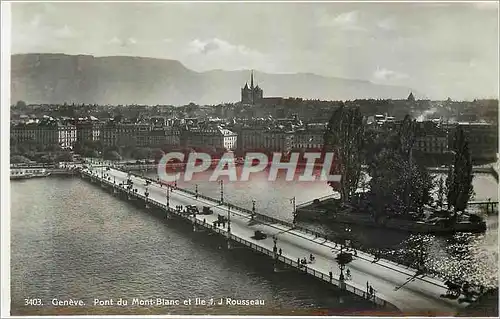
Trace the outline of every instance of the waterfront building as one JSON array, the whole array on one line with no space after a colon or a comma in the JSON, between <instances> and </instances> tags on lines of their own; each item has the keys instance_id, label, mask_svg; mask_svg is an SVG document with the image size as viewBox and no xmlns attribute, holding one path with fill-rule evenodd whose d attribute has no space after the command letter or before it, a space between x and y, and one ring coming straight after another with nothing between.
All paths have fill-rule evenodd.
<instances>
[{"instance_id":1,"label":"waterfront building","mask_svg":"<svg viewBox=\"0 0 500 319\"><path fill-rule=\"evenodd\" d=\"M294 132L291 130L276 126L270 126L266 127L260 126L247 127L239 128L238 134L239 136L237 149L241 151L262 150L276 152L285 152L289 151L293 148Z\"/></svg>"},{"instance_id":2,"label":"waterfront building","mask_svg":"<svg viewBox=\"0 0 500 319\"><path fill-rule=\"evenodd\" d=\"M311 123L306 125L302 128L297 129L295 132L294 139L293 148L299 149L310 150L315 150L322 149L323 145L323 141L324 135L327 125L323 123Z\"/></svg>"},{"instance_id":3,"label":"waterfront building","mask_svg":"<svg viewBox=\"0 0 500 319\"><path fill-rule=\"evenodd\" d=\"M68 124L52 118L43 118L45 119L11 125L11 137L16 143L30 142L43 145L59 145L63 148L70 148L77 139L77 130L75 125Z\"/></svg>"},{"instance_id":4,"label":"waterfront building","mask_svg":"<svg viewBox=\"0 0 500 319\"><path fill-rule=\"evenodd\" d=\"M208 147L223 148L230 150L235 149L238 137L238 134L232 131L218 125L202 124L200 125L185 126L181 134L181 145L188 147L193 147L204 148Z\"/></svg>"},{"instance_id":5,"label":"waterfront building","mask_svg":"<svg viewBox=\"0 0 500 319\"><path fill-rule=\"evenodd\" d=\"M101 124L98 119L92 116L85 118L79 118L73 122L76 128L77 132L77 142L91 141L95 141L100 140L100 132Z\"/></svg>"},{"instance_id":6,"label":"waterfront building","mask_svg":"<svg viewBox=\"0 0 500 319\"><path fill-rule=\"evenodd\" d=\"M443 155L449 153L448 132L444 127L432 121L427 121L423 122L417 122L416 137L414 146L414 150L422 153L428 155Z\"/></svg>"},{"instance_id":7,"label":"waterfront building","mask_svg":"<svg viewBox=\"0 0 500 319\"><path fill-rule=\"evenodd\" d=\"M176 146L180 146L180 132L178 128L171 126L156 125L149 123L118 123L111 121L102 127L100 136L103 147L116 146L127 146L144 147L168 145Z\"/></svg>"},{"instance_id":8,"label":"waterfront building","mask_svg":"<svg viewBox=\"0 0 500 319\"><path fill-rule=\"evenodd\" d=\"M494 124L478 122L473 123L469 122L459 122L453 126L462 128L468 140L472 159L476 161L494 161L497 159L498 147L498 126ZM453 135L451 135L450 141L452 144ZM455 132L451 128L450 133Z\"/></svg>"}]
</instances>

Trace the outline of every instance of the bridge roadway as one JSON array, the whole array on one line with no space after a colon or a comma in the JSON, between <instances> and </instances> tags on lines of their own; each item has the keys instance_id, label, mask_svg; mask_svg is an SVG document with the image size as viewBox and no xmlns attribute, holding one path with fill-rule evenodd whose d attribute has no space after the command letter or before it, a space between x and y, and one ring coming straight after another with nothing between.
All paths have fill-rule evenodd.
<instances>
[{"instance_id":1,"label":"bridge roadway","mask_svg":"<svg viewBox=\"0 0 500 319\"><path fill-rule=\"evenodd\" d=\"M443 282L439 279L426 276L416 276L415 271L404 266L388 262L383 260L373 263L373 257L359 251L354 260L347 265L346 270L350 269L352 278L345 282L361 291L366 291L367 282L374 288L377 297L391 304L407 315L453 315L469 304L465 303L460 304L455 300L440 297L441 294L445 294L447 289ZM250 215L231 210L231 234L272 251L274 245L272 236L277 235L277 247L282 249L283 256L295 260L308 257L312 253L316 258L315 262L306 266L328 276L331 270L335 279L339 277L340 271L335 258L340 250L331 242L290 228L280 224L267 224L250 222ZM196 199L193 195L185 193L179 190L170 191L169 199L170 207L192 205L213 207L214 215L197 215L196 217L200 222L204 220L210 224L217 219L218 214L227 216L228 208L217 203L200 198ZM166 187L162 187L158 184L153 183L147 187L150 194L148 199L161 203L166 204ZM116 184L127 181L127 173L112 169L106 172L110 177L112 183L115 179ZM134 186L142 196L145 191L145 180L136 176L131 176ZM255 240L251 238L255 230L260 230L269 235L266 240ZM93 169L96 177L100 176L101 170Z\"/></svg>"}]
</instances>

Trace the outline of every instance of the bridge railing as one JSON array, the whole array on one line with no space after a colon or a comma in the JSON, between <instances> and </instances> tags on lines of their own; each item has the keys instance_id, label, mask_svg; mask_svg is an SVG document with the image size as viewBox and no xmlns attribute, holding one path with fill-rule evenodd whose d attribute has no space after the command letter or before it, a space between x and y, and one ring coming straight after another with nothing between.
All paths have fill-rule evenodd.
<instances>
[{"instance_id":1,"label":"bridge railing","mask_svg":"<svg viewBox=\"0 0 500 319\"><path fill-rule=\"evenodd\" d=\"M327 283L330 283L340 287L344 286L346 291L350 292L367 299L367 293L365 290L359 289L346 282L341 283L338 279L332 277L322 272L300 264L296 261L279 254L275 259L296 269L301 270L318 278ZM275 258L275 253L268 249L246 240L213 225L203 221L196 220L196 224L200 225L215 232L265 255ZM138 192L136 192L123 188L124 192L145 201L151 202L155 205L167 210L189 220L191 215L177 211L163 203L145 196ZM383 307L395 307L383 299L376 296L371 296L370 299L376 304ZM102 183L115 187L119 187L117 184L107 179L104 179L98 176L93 176ZM85 173L85 175L91 176L93 174ZM211 200L208 196L207 198Z\"/></svg>"},{"instance_id":2,"label":"bridge railing","mask_svg":"<svg viewBox=\"0 0 500 319\"><path fill-rule=\"evenodd\" d=\"M256 212L255 215L257 221L261 221L273 224L277 224L282 225L295 230L300 231L307 234L312 235L318 238L322 238L333 243L337 242L333 238L322 233L288 222L265 215ZM413 272L417 272L412 267L386 258L383 258L378 261L381 262L385 262L399 268L404 268ZM244 208L226 202L222 203L222 204L229 207L234 210L239 211L251 215L252 211L248 209ZM205 195L198 193L198 197L212 202L221 204L221 203L220 200L215 199ZM156 183L158 181L148 177L142 176L131 172L131 175ZM197 193L188 189L178 187L176 189L191 195L195 196ZM362 252L359 248L355 248L359 251L368 257L364 257L359 256L359 258L367 258L374 259L375 256L367 252ZM429 273L430 276L435 278L442 279L440 274L436 273Z\"/></svg>"}]
</instances>

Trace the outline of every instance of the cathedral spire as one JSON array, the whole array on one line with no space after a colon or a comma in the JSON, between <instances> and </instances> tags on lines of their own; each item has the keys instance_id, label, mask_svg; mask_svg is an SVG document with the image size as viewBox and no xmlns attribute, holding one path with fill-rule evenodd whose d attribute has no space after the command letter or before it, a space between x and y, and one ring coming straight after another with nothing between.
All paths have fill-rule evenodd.
<instances>
[{"instance_id":1,"label":"cathedral spire","mask_svg":"<svg viewBox=\"0 0 500 319\"><path fill-rule=\"evenodd\" d=\"M251 89L253 90L254 87L254 83L253 70L251 70Z\"/></svg>"}]
</instances>

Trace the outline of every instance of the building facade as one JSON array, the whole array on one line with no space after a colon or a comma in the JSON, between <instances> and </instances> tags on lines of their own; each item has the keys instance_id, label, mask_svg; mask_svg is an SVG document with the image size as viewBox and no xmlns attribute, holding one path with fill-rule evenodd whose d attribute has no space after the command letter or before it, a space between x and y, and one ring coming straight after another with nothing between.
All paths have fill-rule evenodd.
<instances>
[{"instance_id":1,"label":"building facade","mask_svg":"<svg viewBox=\"0 0 500 319\"><path fill-rule=\"evenodd\" d=\"M323 142L325 130L327 125L323 123L315 123L313 124L308 124L303 127L296 130L295 132L294 139L293 148L297 149L312 150L319 150L323 148Z\"/></svg>"},{"instance_id":2,"label":"building facade","mask_svg":"<svg viewBox=\"0 0 500 319\"><path fill-rule=\"evenodd\" d=\"M181 145L185 147L206 148L217 148L219 149L224 148L228 150L234 150L237 144L238 134L232 131L217 125L197 125L195 126L186 126L182 132Z\"/></svg>"},{"instance_id":3,"label":"building facade","mask_svg":"<svg viewBox=\"0 0 500 319\"><path fill-rule=\"evenodd\" d=\"M469 149L473 160L478 161L497 161L498 145L498 126L490 123L479 123L461 122L456 124L454 128L459 127L463 129L469 143ZM454 133L454 130L450 128L450 133ZM450 138L450 142L453 143L453 138Z\"/></svg>"},{"instance_id":4,"label":"building facade","mask_svg":"<svg viewBox=\"0 0 500 319\"><path fill-rule=\"evenodd\" d=\"M43 145L58 145L63 149L71 148L77 139L77 130L75 125L68 124L53 120L43 120L39 122L22 123L11 126L11 137L15 142L20 144L28 142Z\"/></svg>"}]
</instances>

